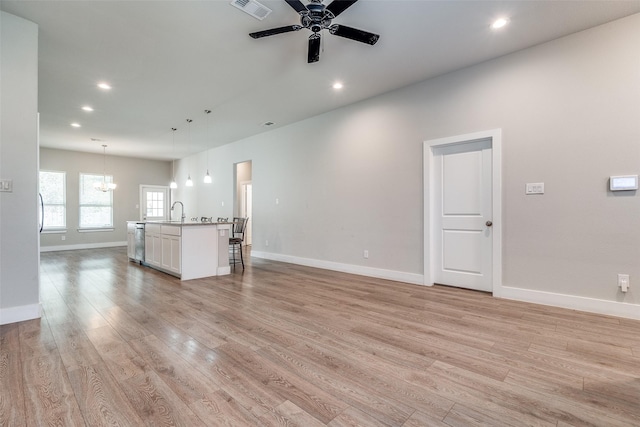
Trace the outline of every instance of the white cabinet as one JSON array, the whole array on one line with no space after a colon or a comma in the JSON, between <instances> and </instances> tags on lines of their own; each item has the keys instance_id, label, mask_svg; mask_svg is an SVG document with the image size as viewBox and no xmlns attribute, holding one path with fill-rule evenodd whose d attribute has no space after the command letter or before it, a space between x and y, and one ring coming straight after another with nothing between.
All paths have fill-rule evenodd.
<instances>
[{"instance_id":1,"label":"white cabinet","mask_svg":"<svg viewBox=\"0 0 640 427\"><path fill-rule=\"evenodd\" d=\"M153 265L161 267L162 263L162 253L161 236L162 235L158 234L151 235L152 256L152 263Z\"/></svg>"},{"instance_id":2,"label":"white cabinet","mask_svg":"<svg viewBox=\"0 0 640 427\"><path fill-rule=\"evenodd\" d=\"M127 252L128 258L132 260L135 259L135 231L136 227L134 223L128 223L127 226Z\"/></svg>"},{"instance_id":3,"label":"white cabinet","mask_svg":"<svg viewBox=\"0 0 640 427\"><path fill-rule=\"evenodd\" d=\"M147 223L145 230L145 262L149 265L177 275L181 274L181 227Z\"/></svg>"},{"instance_id":4,"label":"white cabinet","mask_svg":"<svg viewBox=\"0 0 640 427\"><path fill-rule=\"evenodd\" d=\"M153 238L153 234L148 232L145 232L145 263L150 264L154 263L153 262L153 243L152 245Z\"/></svg>"},{"instance_id":5,"label":"white cabinet","mask_svg":"<svg viewBox=\"0 0 640 427\"><path fill-rule=\"evenodd\" d=\"M182 227L176 226L161 225L161 231L160 235L161 241L161 268L177 274L182 273L181 265Z\"/></svg>"},{"instance_id":6,"label":"white cabinet","mask_svg":"<svg viewBox=\"0 0 640 427\"><path fill-rule=\"evenodd\" d=\"M161 267L162 254L161 239L161 230L160 225L154 224L147 224L145 228L145 262L150 265L156 267Z\"/></svg>"},{"instance_id":7,"label":"white cabinet","mask_svg":"<svg viewBox=\"0 0 640 427\"><path fill-rule=\"evenodd\" d=\"M178 274L181 272L181 264L180 260L181 254L181 239L179 236L167 235L162 234L161 239L162 255L161 266L162 268Z\"/></svg>"},{"instance_id":8,"label":"white cabinet","mask_svg":"<svg viewBox=\"0 0 640 427\"><path fill-rule=\"evenodd\" d=\"M145 264L154 268L181 278L183 280L222 275L231 273L228 261L228 243L230 224L226 223L184 223L177 225L166 222L146 222L145 227Z\"/></svg>"}]
</instances>

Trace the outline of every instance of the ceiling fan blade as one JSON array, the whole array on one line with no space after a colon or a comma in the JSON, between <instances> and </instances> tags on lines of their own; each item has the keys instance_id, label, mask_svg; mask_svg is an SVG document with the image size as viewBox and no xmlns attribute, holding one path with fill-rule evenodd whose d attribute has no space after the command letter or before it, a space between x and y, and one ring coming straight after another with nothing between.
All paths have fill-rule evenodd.
<instances>
[{"instance_id":1,"label":"ceiling fan blade","mask_svg":"<svg viewBox=\"0 0 640 427\"><path fill-rule=\"evenodd\" d=\"M308 63L318 62L320 54L320 48L321 38L319 34L315 33L309 37L308 61Z\"/></svg>"},{"instance_id":2,"label":"ceiling fan blade","mask_svg":"<svg viewBox=\"0 0 640 427\"><path fill-rule=\"evenodd\" d=\"M304 14L308 13L308 10L306 6L299 0L285 0L288 4L300 14Z\"/></svg>"},{"instance_id":3,"label":"ceiling fan blade","mask_svg":"<svg viewBox=\"0 0 640 427\"><path fill-rule=\"evenodd\" d=\"M248 34L253 38L256 39L269 36L290 32L299 30L303 28L302 26L298 25L292 25L288 26L280 27L252 33Z\"/></svg>"},{"instance_id":4,"label":"ceiling fan blade","mask_svg":"<svg viewBox=\"0 0 640 427\"><path fill-rule=\"evenodd\" d=\"M330 11L334 16L336 17L359 0L334 0L333 2L326 6L326 10Z\"/></svg>"},{"instance_id":5,"label":"ceiling fan blade","mask_svg":"<svg viewBox=\"0 0 640 427\"><path fill-rule=\"evenodd\" d=\"M329 29L331 34L346 38L368 44L373 45L377 42L380 36L376 34L365 31L342 25L334 24Z\"/></svg>"}]
</instances>

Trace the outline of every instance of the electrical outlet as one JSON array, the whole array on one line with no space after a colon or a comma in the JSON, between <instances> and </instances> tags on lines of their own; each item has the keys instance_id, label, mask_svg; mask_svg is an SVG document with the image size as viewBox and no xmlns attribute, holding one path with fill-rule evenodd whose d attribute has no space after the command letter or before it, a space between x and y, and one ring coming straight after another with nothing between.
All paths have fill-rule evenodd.
<instances>
[{"instance_id":1,"label":"electrical outlet","mask_svg":"<svg viewBox=\"0 0 640 427\"><path fill-rule=\"evenodd\" d=\"M62 235L61 238L62 241L65 241L66 240L66 236Z\"/></svg>"},{"instance_id":2,"label":"electrical outlet","mask_svg":"<svg viewBox=\"0 0 640 427\"><path fill-rule=\"evenodd\" d=\"M265 246L268 247L269 245L269 241L267 240L265 240Z\"/></svg>"},{"instance_id":3,"label":"electrical outlet","mask_svg":"<svg viewBox=\"0 0 640 427\"><path fill-rule=\"evenodd\" d=\"M627 292L629 288L630 284L630 276L627 274L618 274L618 286L621 290L623 292Z\"/></svg>"},{"instance_id":4,"label":"electrical outlet","mask_svg":"<svg viewBox=\"0 0 640 427\"><path fill-rule=\"evenodd\" d=\"M369 251L368 250L364 250L363 255L364 258L367 259L368 259L369 255Z\"/></svg>"}]
</instances>

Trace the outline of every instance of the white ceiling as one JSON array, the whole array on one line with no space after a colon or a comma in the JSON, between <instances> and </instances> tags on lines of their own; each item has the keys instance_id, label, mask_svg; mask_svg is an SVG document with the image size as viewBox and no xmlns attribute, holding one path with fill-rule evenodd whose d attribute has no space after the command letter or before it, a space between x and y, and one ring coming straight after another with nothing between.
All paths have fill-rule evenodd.
<instances>
[{"instance_id":1,"label":"white ceiling","mask_svg":"<svg viewBox=\"0 0 640 427\"><path fill-rule=\"evenodd\" d=\"M486 1L360 0L333 21L379 34L379 43L371 46L324 33L320 63L306 63L308 29L256 40L247 36L250 32L299 23L298 14L282 0L260 1L274 11L261 22L230 5L230 0L139 1L1 1L1 9L39 24L39 101L41 146L101 153L101 144L108 144L107 154L159 159L178 158L279 127L385 92L639 12L640 1ZM498 16L509 16L511 24L499 32L488 27ZM114 87L109 93L97 89L96 84L103 79ZM339 93L330 88L335 79L343 82L345 87ZM91 105L96 111L88 113L81 110L82 105ZM176 127L174 152L171 128ZM75 130L69 123L78 122L83 126ZM276 122L271 128L263 125L266 121ZM186 118L193 119L189 133ZM207 117L205 108L214 111Z\"/></svg>"}]
</instances>

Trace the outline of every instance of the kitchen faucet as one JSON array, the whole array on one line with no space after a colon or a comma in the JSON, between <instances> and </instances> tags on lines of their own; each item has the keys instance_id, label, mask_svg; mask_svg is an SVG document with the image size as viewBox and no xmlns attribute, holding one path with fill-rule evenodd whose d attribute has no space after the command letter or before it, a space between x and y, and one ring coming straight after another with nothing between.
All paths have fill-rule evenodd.
<instances>
[{"instance_id":1,"label":"kitchen faucet","mask_svg":"<svg viewBox=\"0 0 640 427\"><path fill-rule=\"evenodd\" d=\"M171 211L173 211L175 207L176 204L180 204L182 208L181 222L184 222L185 218L184 207L183 203L180 201L176 201L172 204L171 209Z\"/></svg>"}]
</instances>

